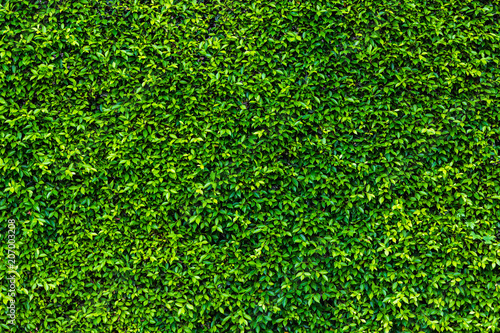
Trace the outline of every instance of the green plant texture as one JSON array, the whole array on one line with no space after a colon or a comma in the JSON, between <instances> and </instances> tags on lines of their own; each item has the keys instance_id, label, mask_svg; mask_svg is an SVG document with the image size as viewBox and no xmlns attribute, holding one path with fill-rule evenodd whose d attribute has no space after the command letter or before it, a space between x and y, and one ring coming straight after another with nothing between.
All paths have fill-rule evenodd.
<instances>
[{"instance_id":1,"label":"green plant texture","mask_svg":"<svg viewBox=\"0 0 500 333\"><path fill-rule=\"evenodd\" d=\"M0 238L1 256L0 331L41 333L258 332L500 332L500 2L491 0L253 0L7 0L0 3ZM16 219L16 325L8 325L7 219Z\"/></svg>"}]
</instances>

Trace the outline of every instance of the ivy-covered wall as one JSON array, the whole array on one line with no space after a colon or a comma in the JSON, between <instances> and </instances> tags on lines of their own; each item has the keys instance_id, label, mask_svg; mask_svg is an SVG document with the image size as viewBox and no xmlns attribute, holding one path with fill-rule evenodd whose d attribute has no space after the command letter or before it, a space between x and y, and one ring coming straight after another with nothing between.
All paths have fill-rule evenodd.
<instances>
[{"instance_id":1,"label":"ivy-covered wall","mask_svg":"<svg viewBox=\"0 0 500 333\"><path fill-rule=\"evenodd\" d=\"M498 331L500 316L500 107L500 7L498 1L462 0L369 1L339 0L201 0L69 1L9 0L0 4L0 208L1 284L0 327L15 332L489 332ZM15 220L15 269L7 262L9 219ZM16 297L9 298L7 277L16 271ZM8 323L8 305L11 298L16 304L15 326Z\"/></svg>"}]
</instances>

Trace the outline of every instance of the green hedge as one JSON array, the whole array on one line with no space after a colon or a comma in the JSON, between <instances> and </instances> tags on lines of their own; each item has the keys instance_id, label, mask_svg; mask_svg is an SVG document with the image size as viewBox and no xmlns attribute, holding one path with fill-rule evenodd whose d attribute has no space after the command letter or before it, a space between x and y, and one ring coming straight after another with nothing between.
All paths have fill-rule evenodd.
<instances>
[{"instance_id":1,"label":"green hedge","mask_svg":"<svg viewBox=\"0 0 500 333\"><path fill-rule=\"evenodd\" d=\"M0 163L2 188L0 198L2 263L0 326L18 332L494 332L500 320L500 90L500 7L497 1L468 1L240 0L71 1L3 0L0 9ZM15 219L17 279L16 326L8 324L8 230L7 219Z\"/></svg>"}]
</instances>

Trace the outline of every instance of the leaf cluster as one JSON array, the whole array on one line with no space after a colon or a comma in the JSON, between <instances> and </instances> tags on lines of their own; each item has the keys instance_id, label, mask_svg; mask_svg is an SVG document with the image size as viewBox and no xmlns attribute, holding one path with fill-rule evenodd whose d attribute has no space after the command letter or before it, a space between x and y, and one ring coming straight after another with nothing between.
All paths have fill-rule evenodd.
<instances>
[{"instance_id":1,"label":"leaf cluster","mask_svg":"<svg viewBox=\"0 0 500 333\"><path fill-rule=\"evenodd\" d=\"M500 305L500 138L500 7L496 1L316 0L216 0L10 0L0 4L0 218L0 247L7 254L7 219L17 219L18 286L16 332L498 332ZM1 284L0 326L7 322L7 284ZM0 261L0 279L7 274L7 260Z\"/></svg>"}]
</instances>

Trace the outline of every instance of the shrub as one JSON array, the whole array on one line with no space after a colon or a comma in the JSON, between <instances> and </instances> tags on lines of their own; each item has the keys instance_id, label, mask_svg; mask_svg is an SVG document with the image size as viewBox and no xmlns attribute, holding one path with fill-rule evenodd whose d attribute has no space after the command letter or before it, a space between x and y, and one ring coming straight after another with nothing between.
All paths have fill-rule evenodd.
<instances>
[{"instance_id":1,"label":"shrub","mask_svg":"<svg viewBox=\"0 0 500 333\"><path fill-rule=\"evenodd\" d=\"M0 8L0 151L3 186L0 196L2 250L8 254L8 219L16 220L16 262L17 266L16 327L7 324L8 282L2 283L1 327L17 332L470 332L489 332L498 327L500 308L499 270L500 176L499 49L500 7L496 1L361 1L343 0L239 1L179 0L157 1L39 1L18 0L4 2ZM10 275L7 259L2 262L2 278Z\"/></svg>"}]
</instances>

